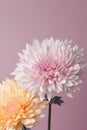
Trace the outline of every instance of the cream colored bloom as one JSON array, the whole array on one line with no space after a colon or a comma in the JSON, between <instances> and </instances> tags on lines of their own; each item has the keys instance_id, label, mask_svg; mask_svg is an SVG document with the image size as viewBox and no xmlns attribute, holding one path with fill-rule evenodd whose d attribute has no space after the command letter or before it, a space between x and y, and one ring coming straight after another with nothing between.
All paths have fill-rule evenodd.
<instances>
[{"instance_id":1,"label":"cream colored bloom","mask_svg":"<svg viewBox=\"0 0 87 130\"><path fill-rule=\"evenodd\" d=\"M47 95L48 99L50 100L52 96L52 92L54 91L58 93L64 92L67 96L72 97L72 92L74 92L79 89L78 85L82 82L81 77L82 72L84 68L84 56L83 49L81 49L77 46L79 45L72 45L72 41L64 40L66 41L59 40L55 40L52 38L44 40L40 43L38 40L34 40L34 42L32 45L28 44L26 44L26 49L24 49L22 53L19 53L19 62L13 74L14 75L16 80L20 81L23 85L22 86L23 89L27 89L32 92L35 93L35 92L39 94L41 99L42 100L43 100L45 95Z\"/></svg>"},{"instance_id":2,"label":"cream colored bloom","mask_svg":"<svg viewBox=\"0 0 87 130\"><path fill-rule=\"evenodd\" d=\"M22 130L23 123L27 128L29 128L33 127L36 123L38 118L43 117L42 110L45 106L47 103L48 102L44 101L41 102L38 96L35 96L30 93L29 92L25 90L21 91L19 87L20 85L19 83L13 80L7 79L1 84L0 85L0 130Z\"/></svg>"}]
</instances>

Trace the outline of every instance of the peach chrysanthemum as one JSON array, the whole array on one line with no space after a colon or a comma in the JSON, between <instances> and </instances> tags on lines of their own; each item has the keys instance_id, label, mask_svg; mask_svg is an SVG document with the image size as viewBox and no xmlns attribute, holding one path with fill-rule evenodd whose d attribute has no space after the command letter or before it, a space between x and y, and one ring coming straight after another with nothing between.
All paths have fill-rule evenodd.
<instances>
[{"instance_id":1,"label":"peach chrysanthemum","mask_svg":"<svg viewBox=\"0 0 87 130\"><path fill-rule=\"evenodd\" d=\"M74 92L77 90L79 90L78 84L82 82L81 78L81 74L84 67L84 56L83 49L81 49L77 46L79 45L72 45L72 41L64 40L66 41L59 40L55 40L52 38L44 40L40 43L38 40L34 40L34 42L32 45L28 44L26 44L26 49L23 50L23 53L19 53L19 62L13 74L14 75L16 80L20 81L23 85L22 88L24 89L28 89L29 91L36 92L40 95L41 100L43 100L45 95L47 95L47 98L50 100L52 96L52 92L54 91L58 93L64 92L67 96L72 97L72 92Z\"/></svg>"},{"instance_id":2,"label":"peach chrysanthemum","mask_svg":"<svg viewBox=\"0 0 87 130\"><path fill-rule=\"evenodd\" d=\"M20 85L19 83L13 80L7 79L1 84L0 85L0 130L22 130L22 126L24 125L28 128L29 128L33 127L36 123L38 118L43 117L42 110L46 105L47 103L48 102L44 101L41 102L38 96L33 95L27 91L25 90L21 91L19 87Z\"/></svg>"}]
</instances>

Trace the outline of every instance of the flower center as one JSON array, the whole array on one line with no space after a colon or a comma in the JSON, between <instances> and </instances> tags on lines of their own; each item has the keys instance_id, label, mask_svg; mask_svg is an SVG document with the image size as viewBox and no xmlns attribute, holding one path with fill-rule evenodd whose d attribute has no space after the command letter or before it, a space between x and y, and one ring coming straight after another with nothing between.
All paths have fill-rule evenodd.
<instances>
[{"instance_id":1,"label":"flower center","mask_svg":"<svg viewBox=\"0 0 87 130\"><path fill-rule=\"evenodd\" d=\"M42 72L46 73L44 72L56 71L58 67L58 62L57 61L52 59L53 58L48 58L50 59L47 59L40 61L39 66L38 64L39 72L44 73Z\"/></svg>"},{"instance_id":2,"label":"flower center","mask_svg":"<svg viewBox=\"0 0 87 130\"><path fill-rule=\"evenodd\" d=\"M15 99L9 104L8 105L8 106L3 109L7 112L10 112L16 109L18 105L17 101Z\"/></svg>"},{"instance_id":3,"label":"flower center","mask_svg":"<svg viewBox=\"0 0 87 130\"><path fill-rule=\"evenodd\" d=\"M51 84L51 82L55 82L58 78L58 76L56 72L60 69L60 64L59 66L58 61L52 58L49 58L41 60L37 66L38 67L37 71L38 70L40 80L43 81L41 80L46 81L44 82L46 86L47 83L48 85L50 81Z\"/></svg>"}]
</instances>

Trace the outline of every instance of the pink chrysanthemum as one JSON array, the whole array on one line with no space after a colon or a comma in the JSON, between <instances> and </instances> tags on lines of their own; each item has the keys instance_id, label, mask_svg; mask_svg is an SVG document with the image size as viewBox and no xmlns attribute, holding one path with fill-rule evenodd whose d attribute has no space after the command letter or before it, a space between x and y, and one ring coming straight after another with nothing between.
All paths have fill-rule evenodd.
<instances>
[{"instance_id":1,"label":"pink chrysanthemum","mask_svg":"<svg viewBox=\"0 0 87 130\"><path fill-rule=\"evenodd\" d=\"M12 74L15 75L15 80L16 80L20 81L23 85L22 86L23 89L27 89L30 91L35 92L39 94L42 100L43 100L45 95L47 95L49 101L51 99L51 95L52 91L56 91L57 93L64 92L70 97L72 97L72 92L74 92L77 90L79 90L78 84L82 82L82 81L80 78L81 73L83 68L84 68L84 56L83 49L78 49L80 48L76 45L73 46L71 43L72 43L72 41L64 40L66 41L58 40L58 39L54 41L53 37L49 39L44 40L40 43L38 40L34 40L34 41L32 45L28 44L26 44L26 49L24 49L22 55L20 52L19 55L20 59L19 60L19 64L18 62L17 67L15 70Z\"/></svg>"}]
</instances>

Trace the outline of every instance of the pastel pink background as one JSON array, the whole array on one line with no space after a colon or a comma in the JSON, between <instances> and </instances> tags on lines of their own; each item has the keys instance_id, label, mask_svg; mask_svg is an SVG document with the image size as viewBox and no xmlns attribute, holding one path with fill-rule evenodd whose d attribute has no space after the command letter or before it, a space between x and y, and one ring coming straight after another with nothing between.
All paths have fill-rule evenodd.
<instances>
[{"instance_id":1,"label":"pastel pink background","mask_svg":"<svg viewBox=\"0 0 87 130\"><path fill-rule=\"evenodd\" d=\"M25 46L26 42L31 43L34 38L36 38L40 40L40 41L45 38L50 38L48 37L52 36L56 39L57 38L63 39L68 38L69 40L71 39L76 43L78 43L80 47L85 48L85 53L87 56L87 1L85 0L0 0L0 81L1 81L6 77L10 77L8 73L12 72L16 65L16 62L18 62L18 58L17 54L18 50L20 53L21 51ZM63 99L65 103L60 107L58 105L58 107L53 105L52 109L52 130L87 130L87 82L86 78L87 74L85 74L83 84L79 86L81 86L81 91L74 94L74 98L70 99L63 95ZM46 116L45 118L40 120L39 124L34 128L31 129L34 130L47 130L47 107L45 111Z\"/></svg>"}]
</instances>

